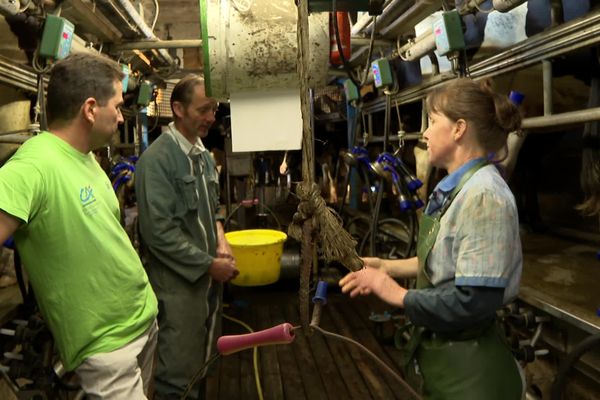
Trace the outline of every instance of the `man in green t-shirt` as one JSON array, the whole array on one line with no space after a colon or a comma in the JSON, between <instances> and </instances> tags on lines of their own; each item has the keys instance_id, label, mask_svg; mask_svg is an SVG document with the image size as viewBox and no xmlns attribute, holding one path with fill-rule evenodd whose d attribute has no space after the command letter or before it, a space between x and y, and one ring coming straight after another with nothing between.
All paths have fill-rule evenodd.
<instances>
[{"instance_id":1,"label":"man in green t-shirt","mask_svg":"<svg viewBox=\"0 0 600 400\"><path fill-rule=\"evenodd\" d=\"M96 161L91 151L107 144L123 119L120 109L123 102L121 81L123 76L119 65L105 57L78 53L56 63L52 68L47 93L49 132L44 132L28 140L0 170L0 243L13 234L36 296L40 310L52 333L65 368L76 372L80 378L82 387L90 399L145 399L149 385L157 337L157 301L139 258L121 225L118 202L108 178Z\"/></svg>"}]
</instances>

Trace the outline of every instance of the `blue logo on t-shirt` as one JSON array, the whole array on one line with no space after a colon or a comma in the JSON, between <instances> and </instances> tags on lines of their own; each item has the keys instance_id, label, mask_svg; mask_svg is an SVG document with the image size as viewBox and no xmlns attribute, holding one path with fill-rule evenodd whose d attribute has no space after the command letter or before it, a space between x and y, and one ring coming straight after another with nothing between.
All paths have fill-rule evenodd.
<instances>
[{"instance_id":1,"label":"blue logo on t-shirt","mask_svg":"<svg viewBox=\"0 0 600 400\"><path fill-rule=\"evenodd\" d=\"M90 206L97 201L93 193L93 190L91 186L86 186L82 188L81 187L79 196L83 209L84 213L88 215L92 215L96 213L96 206L90 207Z\"/></svg>"},{"instance_id":2,"label":"blue logo on t-shirt","mask_svg":"<svg viewBox=\"0 0 600 400\"><path fill-rule=\"evenodd\" d=\"M80 189L80 199L82 203L84 206L96 200L93 194L93 190L90 185Z\"/></svg>"}]
</instances>

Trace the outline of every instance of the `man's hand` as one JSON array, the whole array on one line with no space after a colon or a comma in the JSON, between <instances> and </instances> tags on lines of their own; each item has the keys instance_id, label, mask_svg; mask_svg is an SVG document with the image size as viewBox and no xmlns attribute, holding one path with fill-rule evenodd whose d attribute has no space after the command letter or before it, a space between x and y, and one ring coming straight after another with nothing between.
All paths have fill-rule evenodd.
<instances>
[{"instance_id":1,"label":"man's hand","mask_svg":"<svg viewBox=\"0 0 600 400\"><path fill-rule=\"evenodd\" d=\"M212 278L220 282L227 282L234 278L239 274L239 270L235 267L235 261L232 257L230 258L216 257L213 261L208 270L208 272Z\"/></svg>"},{"instance_id":2,"label":"man's hand","mask_svg":"<svg viewBox=\"0 0 600 400\"><path fill-rule=\"evenodd\" d=\"M384 262L385 261L380 258L376 257L363 257L360 259L364 262L364 267L367 267L375 269L379 269L385 272Z\"/></svg>"}]
</instances>

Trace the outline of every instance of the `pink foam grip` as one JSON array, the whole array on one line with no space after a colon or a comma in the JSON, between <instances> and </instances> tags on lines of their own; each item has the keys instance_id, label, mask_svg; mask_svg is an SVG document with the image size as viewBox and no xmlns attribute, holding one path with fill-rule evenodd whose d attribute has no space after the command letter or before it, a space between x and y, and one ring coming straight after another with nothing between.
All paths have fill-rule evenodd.
<instances>
[{"instance_id":1,"label":"pink foam grip","mask_svg":"<svg viewBox=\"0 0 600 400\"><path fill-rule=\"evenodd\" d=\"M221 355L228 355L243 350L257 346L291 343L294 339L293 325L287 323L282 323L282 324L260 331L247 334L222 336L217 341L217 349Z\"/></svg>"}]
</instances>

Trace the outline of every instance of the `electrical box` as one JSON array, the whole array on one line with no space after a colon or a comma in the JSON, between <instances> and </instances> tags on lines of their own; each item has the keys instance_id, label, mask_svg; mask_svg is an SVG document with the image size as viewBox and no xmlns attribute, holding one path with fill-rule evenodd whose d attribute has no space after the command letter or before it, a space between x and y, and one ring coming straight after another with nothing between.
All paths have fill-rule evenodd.
<instances>
[{"instance_id":1,"label":"electrical box","mask_svg":"<svg viewBox=\"0 0 600 400\"><path fill-rule=\"evenodd\" d=\"M451 10L453 11L443 12L433 23L433 29L437 51L440 56L444 56L453 51L461 50L465 48L465 44L461 21L461 18L457 10Z\"/></svg>"},{"instance_id":2,"label":"electrical box","mask_svg":"<svg viewBox=\"0 0 600 400\"><path fill-rule=\"evenodd\" d=\"M359 92L357 86L353 83L351 79L346 79L343 84L346 100L349 104L349 102L358 100L360 97Z\"/></svg>"},{"instance_id":3,"label":"electrical box","mask_svg":"<svg viewBox=\"0 0 600 400\"><path fill-rule=\"evenodd\" d=\"M130 74L131 72L128 65L124 64L121 64L121 69L124 76L122 80L122 92L125 93L127 92L128 88Z\"/></svg>"},{"instance_id":4,"label":"electrical box","mask_svg":"<svg viewBox=\"0 0 600 400\"><path fill-rule=\"evenodd\" d=\"M71 22L64 18L52 15L48 15L45 22L39 51L41 56L58 60L65 58L69 55L73 38L74 30L74 26Z\"/></svg>"},{"instance_id":5,"label":"electrical box","mask_svg":"<svg viewBox=\"0 0 600 400\"><path fill-rule=\"evenodd\" d=\"M153 85L148 81L142 81L140 84L139 91L136 104L144 106L148 106L151 100L152 100L153 90Z\"/></svg>"},{"instance_id":6,"label":"electrical box","mask_svg":"<svg viewBox=\"0 0 600 400\"><path fill-rule=\"evenodd\" d=\"M393 80L389 61L385 58L379 58L381 59L374 60L371 65L375 86L378 88L389 86L393 84Z\"/></svg>"}]
</instances>

